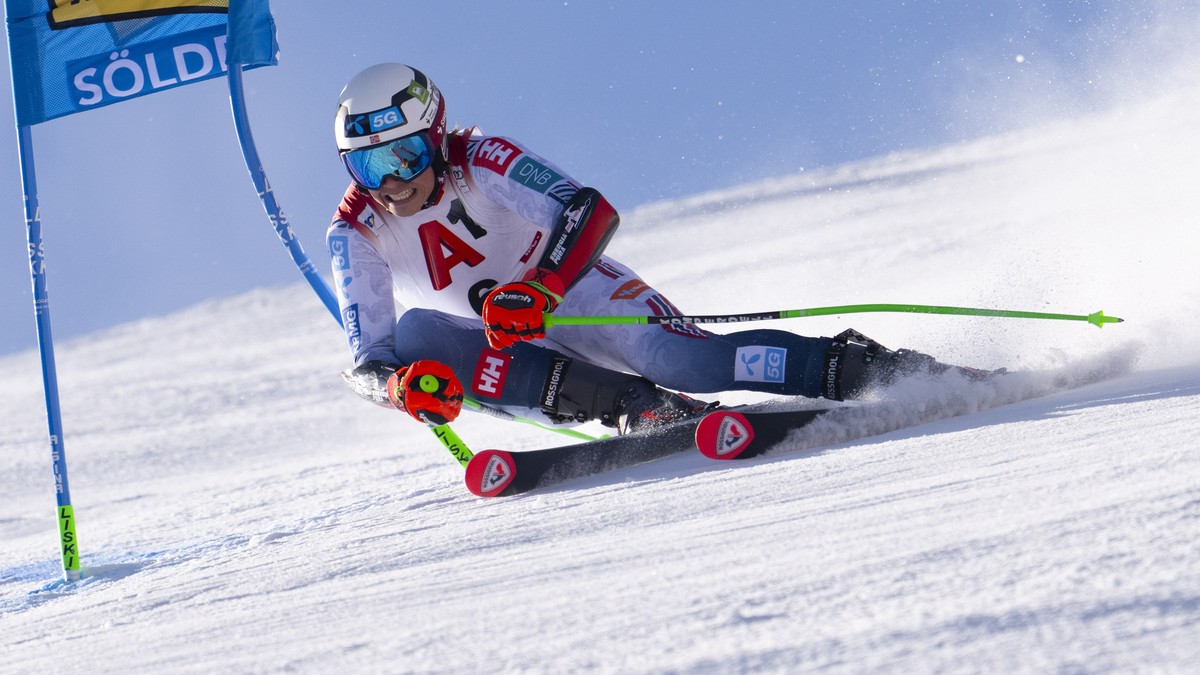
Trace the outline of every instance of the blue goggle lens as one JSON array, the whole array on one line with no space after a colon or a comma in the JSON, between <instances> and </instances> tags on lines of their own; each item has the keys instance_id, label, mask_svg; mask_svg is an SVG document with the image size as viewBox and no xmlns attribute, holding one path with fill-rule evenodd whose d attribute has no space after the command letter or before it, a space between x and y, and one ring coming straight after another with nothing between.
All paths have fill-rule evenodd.
<instances>
[{"instance_id":1,"label":"blue goggle lens","mask_svg":"<svg viewBox=\"0 0 1200 675\"><path fill-rule=\"evenodd\" d=\"M357 182L370 189L379 189L384 178L390 176L405 182L413 180L429 167L433 160L433 149L426 135L422 133L401 138L379 146L351 151L342 155L343 161L350 173Z\"/></svg>"}]
</instances>

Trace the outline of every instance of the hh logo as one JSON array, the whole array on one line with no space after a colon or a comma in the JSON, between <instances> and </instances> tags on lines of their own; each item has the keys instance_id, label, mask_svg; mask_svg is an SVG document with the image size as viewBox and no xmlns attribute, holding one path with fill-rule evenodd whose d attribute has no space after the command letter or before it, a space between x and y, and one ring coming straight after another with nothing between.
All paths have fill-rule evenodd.
<instances>
[{"instance_id":1,"label":"hh logo","mask_svg":"<svg viewBox=\"0 0 1200 675\"><path fill-rule=\"evenodd\" d=\"M512 162L522 153L515 147L501 138L488 138L481 143L474 159L474 164L504 176Z\"/></svg>"},{"instance_id":2,"label":"hh logo","mask_svg":"<svg viewBox=\"0 0 1200 675\"><path fill-rule=\"evenodd\" d=\"M735 365L735 381L742 381L772 383L781 383L785 382L786 364L786 349L774 347L760 346L739 347L736 354Z\"/></svg>"},{"instance_id":3,"label":"hh logo","mask_svg":"<svg viewBox=\"0 0 1200 675\"><path fill-rule=\"evenodd\" d=\"M494 398L499 398L502 394L507 373L512 357L505 353L489 349L485 349L478 360L472 383L472 390L476 395Z\"/></svg>"}]
</instances>

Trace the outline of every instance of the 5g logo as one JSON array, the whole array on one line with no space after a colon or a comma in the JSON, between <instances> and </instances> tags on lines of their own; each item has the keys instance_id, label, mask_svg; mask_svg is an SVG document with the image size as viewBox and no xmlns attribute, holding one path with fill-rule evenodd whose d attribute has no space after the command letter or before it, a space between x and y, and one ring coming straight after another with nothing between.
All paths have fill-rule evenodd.
<instances>
[{"instance_id":1,"label":"5g logo","mask_svg":"<svg viewBox=\"0 0 1200 675\"><path fill-rule=\"evenodd\" d=\"M370 128L372 132L377 132L391 128L403 123L404 119L396 105L391 107L371 113L369 119Z\"/></svg>"},{"instance_id":2,"label":"5g logo","mask_svg":"<svg viewBox=\"0 0 1200 675\"><path fill-rule=\"evenodd\" d=\"M784 383L786 378L786 370L787 350L782 348L763 346L739 347L736 354L735 371L734 380L771 383Z\"/></svg>"}]
</instances>

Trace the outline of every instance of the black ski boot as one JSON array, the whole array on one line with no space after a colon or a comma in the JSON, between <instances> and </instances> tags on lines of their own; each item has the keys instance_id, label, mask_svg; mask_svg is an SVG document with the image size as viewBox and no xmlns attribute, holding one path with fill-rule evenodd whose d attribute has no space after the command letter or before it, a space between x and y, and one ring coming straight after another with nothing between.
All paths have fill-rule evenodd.
<instances>
[{"instance_id":1,"label":"black ski boot","mask_svg":"<svg viewBox=\"0 0 1200 675\"><path fill-rule=\"evenodd\" d=\"M616 428L621 435L697 416L717 407L717 403L709 404L658 387L646 378L610 370L582 361L560 356L553 360L541 401L541 408L551 419L561 423L599 420L603 426Z\"/></svg>"},{"instance_id":2,"label":"black ski boot","mask_svg":"<svg viewBox=\"0 0 1200 675\"><path fill-rule=\"evenodd\" d=\"M642 387L630 387L618 401L618 432L623 435L700 416L719 407L718 402L708 403L694 399L685 395L659 388L649 391Z\"/></svg>"},{"instance_id":3,"label":"black ski boot","mask_svg":"<svg viewBox=\"0 0 1200 675\"><path fill-rule=\"evenodd\" d=\"M822 377L822 395L829 399L839 401L860 396L869 389L888 386L905 377L916 375L940 375L951 370L972 381L986 380L994 375L1001 374L1006 370L989 371L945 364L926 354L907 349L891 350L852 328L835 336L826 352Z\"/></svg>"}]
</instances>

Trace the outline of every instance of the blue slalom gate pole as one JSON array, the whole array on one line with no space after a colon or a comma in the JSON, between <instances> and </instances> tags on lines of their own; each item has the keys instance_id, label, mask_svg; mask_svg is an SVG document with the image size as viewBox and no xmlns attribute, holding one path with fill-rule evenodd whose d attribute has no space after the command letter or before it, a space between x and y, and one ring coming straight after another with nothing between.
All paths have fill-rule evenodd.
<instances>
[{"instance_id":1,"label":"blue slalom gate pole","mask_svg":"<svg viewBox=\"0 0 1200 675\"><path fill-rule=\"evenodd\" d=\"M80 559L77 540L75 518L70 496L52 335L46 277L46 264L42 236L32 144L32 134L29 126L18 126L19 161L22 178L34 307L41 362L53 471L56 485L57 507L63 573L65 581L75 581L81 578Z\"/></svg>"},{"instance_id":2,"label":"blue slalom gate pole","mask_svg":"<svg viewBox=\"0 0 1200 675\"><path fill-rule=\"evenodd\" d=\"M289 252L293 261L323 303L341 326L342 321L337 300L329 286L320 275L296 238L270 186L254 143L246 110L242 78L242 65L229 63L227 76L235 128L245 162L259 196L277 234Z\"/></svg>"}]
</instances>

